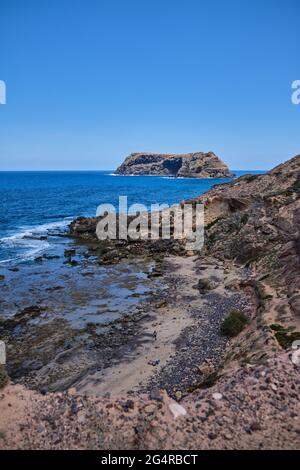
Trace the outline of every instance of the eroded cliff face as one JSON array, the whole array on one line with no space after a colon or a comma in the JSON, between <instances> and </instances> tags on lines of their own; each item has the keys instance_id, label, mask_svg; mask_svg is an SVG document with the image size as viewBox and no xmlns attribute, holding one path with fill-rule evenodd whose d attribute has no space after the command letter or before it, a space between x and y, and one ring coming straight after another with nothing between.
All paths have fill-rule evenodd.
<instances>
[{"instance_id":1,"label":"eroded cliff face","mask_svg":"<svg viewBox=\"0 0 300 470\"><path fill-rule=\"evenodd\" d=\"M229 184L217 186L207 193L195 199L205 204L205 253L249 269L250 279L249 283L256 294L257 302L256 312L245 334L240 335L237 342L231 348L230 360L259 360L279 347L290 348L294 341L300 340L300 156L297 156L278 166L266 174L258 175L246 175ZM238 288L246 287L240 284Z\"/></svg>"},{"instance_id":2,"label":"eroded cliff face","mask_svg":"<svg viewBox=\"0 0 300 470\"><path fill-rule=\"evenodd\" d=\"M133 153L126 158L122 165L117 168L116 173L123 175L152 175L178 177L209 178L230 178L232 175L226 164L212 152L205 153L201 152L195 152L197 153L179 154L141 153Z\"/></svg>"},{"instance_id":3,"label":"eroded cliff face","mask_svg":"<svg viewBox=\"0 0 300 470\"><path fill-rule=\"evenodd\" d=\"M218 186L196 199L205 203L206 244L206 248L209 253L244 264L268 276L280 289L285 291L287 295L285 303L291 306L295 313L300 316L299 290L300 282L300 155L278 166L266 174L258 175L246 175L230 183Z\"/></svg>"}]
</instances>

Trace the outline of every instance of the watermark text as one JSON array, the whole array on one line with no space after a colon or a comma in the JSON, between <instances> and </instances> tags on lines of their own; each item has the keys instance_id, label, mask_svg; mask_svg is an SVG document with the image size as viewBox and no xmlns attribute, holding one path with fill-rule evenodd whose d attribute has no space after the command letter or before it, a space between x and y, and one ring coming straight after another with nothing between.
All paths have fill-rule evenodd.
<instances>
[{"instance_id":1,"label":"watermark text","mask_svg":"<svg viewBox=\"0 0 300 470\"><path fill-rule=\"evenodd\" d=\"M300 103L300 80L294 80L292 84L292 89L295 90L292 94L291 99L292 103L295 105L299 105Z\"/></svg>"},{"instance_id":2,"label":"watermark text","mask_svg":"<svg viewBox=\"0 0 300 470\"><path fill-rule=\"evenodd\" d=\"M0 105L5 105L6 103L6 85L4 81L2 80L0 80Z\"/></svg>"}]
</instances>

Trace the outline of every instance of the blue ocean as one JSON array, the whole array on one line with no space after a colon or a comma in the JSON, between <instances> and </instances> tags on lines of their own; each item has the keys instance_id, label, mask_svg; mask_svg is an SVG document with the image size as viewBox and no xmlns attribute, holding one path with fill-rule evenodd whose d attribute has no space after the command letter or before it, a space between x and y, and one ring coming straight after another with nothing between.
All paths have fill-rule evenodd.
<instances>
[{"instance_id":1,"label":"blue ocean","mask_svg":"<svg viewBox=\"0 0 300 470\"><path fill-rule=\"evenodd\" d=\"M143 204L148 207L155 203L161 203L173 204L187 198L194 197L207 191L214 185L229 181L228 179L179 179L149 176L117 176L108 171L33 171L25 172L0 172L0 262L2 266L27 262L33 260L40 255L50 252L53 248L53 243L58 244L72 219L81 216L94 216L98 205L104 203L110 203L118 207L118 196L128 196L128 205L135 203ZM248 173L261 173L258 171L235 171L236 176Z\"/></svg>"}]
</instances>

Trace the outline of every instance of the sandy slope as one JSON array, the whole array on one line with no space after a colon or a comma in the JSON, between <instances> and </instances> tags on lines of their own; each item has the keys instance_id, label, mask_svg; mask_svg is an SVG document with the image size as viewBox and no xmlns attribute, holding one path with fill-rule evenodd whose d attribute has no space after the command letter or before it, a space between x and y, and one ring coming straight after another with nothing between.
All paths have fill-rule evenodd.
<instances>
[{"instance_id":1,"label":"sandy slope","mask_svg":"<svg viewBox=\"0 0 300 470\"><path fill-rule=\"evenodd\" d=\"M26 390L21 386L9 386L0 394L1 418L0 448L63 449L232 449L298 449L300 445L299 368L292 363L288 353L281 353L270 358L264 365L242 368L232 376L223 377L218 384L209 389L194 393L180 403L187 414L174 418L174 402L165 394L153 396L150 400L145 394L131 398L127 396L116 398L90 397L77 394L72 389L65 393L50 394L43 396Z\"/></svg>"}]
</instances>

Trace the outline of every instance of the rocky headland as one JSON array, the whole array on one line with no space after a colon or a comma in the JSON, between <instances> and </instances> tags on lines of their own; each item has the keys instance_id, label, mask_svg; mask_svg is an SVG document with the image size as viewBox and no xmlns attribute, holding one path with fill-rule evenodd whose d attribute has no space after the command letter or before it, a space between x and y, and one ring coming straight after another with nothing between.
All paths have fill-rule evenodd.
<instances>
[{"instance_id":1,"label":"rocky headland","mask_svg":"<svg viewBox=\"0 0 300 470\"><path fill-rule=\"evenodd\" d=\"M116 170L116 174L123 175L151 175L177 177L202 178L231 178L232 174L226 164L212 152L199 152L183 154L167 154L155 153L139 152L130 154Z\"/></svg>"},{"instance_id":2,"label":"rocky headland","mask_svg":"<svg viewBox=\"0 0 300 470\"><path fill-rule=\"evenodd\" d=\"M139 311L114 322L113 328L105 333L93 330L93 346L89 343L94 359L87 368L75 365L80 351L78 343L74 355L70 348L56 358L55 364L62 375L73 374L72 381L54 393L47 385L42 395L10 382L0 393L1 422L0 448L172 449L298 449L300 445L300 414L299 410L300 360L295 345L300 336L300 155L264 174L245 176L218 186L189 202L200 201L205 205L205 247L199 253L185 250L185 240L121 240L99 241L95 234L98 218L80 218L71 223L70 236L87 249L86 258L93 257L99 266L113 266L140 258L154 263L147 276L160 285ZM21 315L15 319L19 334L23 326ZM2 370L2 385L7 381ZM43 377L47 376L47 368L43 368ZM10 322L5 329L16 327ZM28 311L25 325L28 333ZM120 436L120 427L125 430Z\"/></svg>"}]
</instances>

